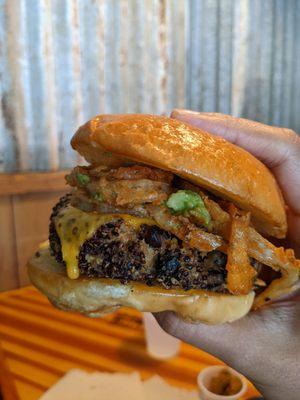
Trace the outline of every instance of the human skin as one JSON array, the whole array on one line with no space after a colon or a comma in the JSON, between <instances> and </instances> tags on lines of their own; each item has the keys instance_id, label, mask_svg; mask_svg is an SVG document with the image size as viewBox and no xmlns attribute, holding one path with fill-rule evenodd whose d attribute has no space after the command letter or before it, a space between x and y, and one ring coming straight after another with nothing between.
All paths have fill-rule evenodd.
<instances>
[{"instance_id":1,"label":"human skin","mask_svg":"<svg viewBox=\"0 0 300 400\"><path fill-rule=\"evenodd\" d=\"M211 326L203 324L188 324L179 319L174 313L166 312L156 314L156 318L165 331L180 339L204 350L219 358L249 378L267 400L300 400L300 289L292 294L279 299L235 322L216 326ZM273 127L256 122L248 120L215 113L198 113L186 110L174 110L171 116L179 120L191 124L216 135L221 136L227 140L247 150L259 159L272 171L282 191L287 206L288 232L286 245L293 248L300 257L300 138L294 131L284 128Z\"/></svg>"}]
</instances>

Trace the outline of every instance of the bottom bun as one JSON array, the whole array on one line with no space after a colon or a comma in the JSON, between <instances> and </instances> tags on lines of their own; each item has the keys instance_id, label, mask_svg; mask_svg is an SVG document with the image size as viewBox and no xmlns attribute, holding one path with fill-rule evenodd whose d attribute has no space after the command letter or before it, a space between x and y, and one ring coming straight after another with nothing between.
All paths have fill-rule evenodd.
<instances>
[{"instance_id":1,"label":"bottom bun","mask_svg":"<svg viewBox=\"0 0 300 400\"><path fill-rule=\"evenodd\" d=\"M68 279L65 268L51 256L48 248L43 248L28 262L28 271L31 282L42 292L47 296L52 304L61 309L79 312L91 317L97 317L115 310L121 306L127 306L142 311L152 312L173 311L186 321L196 323L203 322L209 324L219 324L236 320L248 313L251 308L254 298L254 292L241 296L237 296L215 293L202 290L193 290L185 291L181 289L172 289L168 290L157 286L148 286L142 283L132 282L122 285L118 280L81 277L75 280Z\"/></svg>"}]
</instances>

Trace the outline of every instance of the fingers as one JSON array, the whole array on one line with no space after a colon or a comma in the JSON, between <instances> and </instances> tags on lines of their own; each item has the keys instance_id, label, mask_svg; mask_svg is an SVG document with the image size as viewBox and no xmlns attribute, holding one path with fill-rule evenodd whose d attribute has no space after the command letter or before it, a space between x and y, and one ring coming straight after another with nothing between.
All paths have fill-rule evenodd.
<instances>
[{"instance_id":1,"label":"fingers","mask_svg":"<svg viewBox=\"0 0 300 400\"><path fill-rule=\"evenodd\" d=\"M294 299L287 299L280 303L274 303L255 312L252 312L243 318L234 322L221 325L190 324L183 321L171 312L167 312L157 313L154 315L160 325L165 331L174 336L217 357L240 372L254 380L260 381L261 375L265 370L268 360L265 356L270 354L279 355L278 362L280 363L281 358L280 354L282 346L286 344L291 339L290 330L291 326L295 327L299 326L298 320L299 310L299 303ZM297 336L293 338L297 341Z\"/></svg>"},{"instance_id":2,"label":"fingers","mask_svg":"<svg viewBox=\"0 0 300 400\"><path fill-rule=\"evenodd\" d=\"M285 199L294 214L300 215L300 204L299 200L300 196L300 137L290 130L283 128L273 127L253 121L216 113L201 113L185 110L173 110L171 117L196 126L213 134L224 137L227 140L245 149L250 152L264 163L271 169L283 191Z\"/></svg>"},{"instance_id":3,"label":"fingers","mask_svg":"<svg viewBox=\"0 0 300 400\"><path fill-rule=\"evenodd\" d=\"M244 334L248 335L252 330L252 326L251 319L247 318L234 323L215 326L211 326L203 324L193 324L187 323L178 318L173 312L163 312L161 313L156 313L155 317L162 328L168 333L219 358L227 363L237 367L236 360L238 358L239 352L243 351L245 336Z\"/></svg>"}]
</instances>

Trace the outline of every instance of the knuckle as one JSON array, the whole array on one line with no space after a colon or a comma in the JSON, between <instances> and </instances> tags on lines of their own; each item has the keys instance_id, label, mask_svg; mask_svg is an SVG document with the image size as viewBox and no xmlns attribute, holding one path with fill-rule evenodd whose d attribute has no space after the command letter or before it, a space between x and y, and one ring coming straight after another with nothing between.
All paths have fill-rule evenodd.
<instances>
[{"instance_id":1,"label":"knuckle","mask_svg":"<svg viewBox=\"0 0 300 400\"><path fill-rule=\"evenodd\" d=\"M281 135L285 138L286 142L291 150L296 150L297 152L297 154L300 150L300 137L293 129L285 128L280 128L281 132Z\"/></svg>"},{"instance_id":2,"label":"knuckle","mask_svg":"<svg viewBox=\"0 0 300 400\"><path fill-rule=\"evenodd\" d=\"M287 128L281 128L282 132L286 137L292 144L299 144L300 142L300 137L294 130Z\"/></svg>"}]
</instances>

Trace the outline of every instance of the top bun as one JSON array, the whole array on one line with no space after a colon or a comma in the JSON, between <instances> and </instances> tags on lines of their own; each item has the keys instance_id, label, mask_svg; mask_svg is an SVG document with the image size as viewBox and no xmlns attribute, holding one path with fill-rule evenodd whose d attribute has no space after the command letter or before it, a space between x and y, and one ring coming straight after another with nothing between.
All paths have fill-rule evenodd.
<instances>
[{"instance_id":1,"label":"top bun","mask_svg":"<svg viewBox=\"0 0 300 400\"><path fill-rule=\"evenodd\" d=\"M286 214L282 195L274 177L265 165L245 150L236 146L219 137L177 120L165 117L139 114L127 114L123 115L99 115L81 127L75 134L71 142L73 148L93 164L115 166L139 162L169 171L187 180L212 192L222 198L233 202L241 208L250 211L252 215L252 221L258 230L268 235L280 238L285 237L287 228Z\"/></svg>"}]
</instances>

